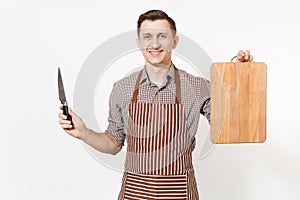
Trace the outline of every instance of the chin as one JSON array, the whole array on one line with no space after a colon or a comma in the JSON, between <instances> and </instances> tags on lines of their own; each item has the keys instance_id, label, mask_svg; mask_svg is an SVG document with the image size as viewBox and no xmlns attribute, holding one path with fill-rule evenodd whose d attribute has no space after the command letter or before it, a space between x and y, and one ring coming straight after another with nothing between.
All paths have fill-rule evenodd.
<instances>
[{"instance_id":1,"label":"chin","mask_svg":"<svg viewBox=\"0 0 300 200\"><path fill-rule=\"evenodd\" d=\"M160 65L164 63L160 61L159 61L150 61L148 62L152 65Z\"/></svg>"},{"instance_id":2,"label":"chin","mask_svg":"<svg viewBox=\"0 0 300 200\"><path fill-rule=\"evenodd\" d=\"M157 67L167 67L165 66L169 67L169 64L168 64L161 62L147 62L151 65Z\"/></svg>"}]
</instances>

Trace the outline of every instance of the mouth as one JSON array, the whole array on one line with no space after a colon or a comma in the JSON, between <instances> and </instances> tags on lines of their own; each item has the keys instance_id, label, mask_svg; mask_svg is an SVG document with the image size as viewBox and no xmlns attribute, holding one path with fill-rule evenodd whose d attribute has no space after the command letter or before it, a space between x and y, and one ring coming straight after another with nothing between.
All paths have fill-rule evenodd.
<instances>
[{"instance_id":1,"label":"mouth","mask_svg":"<svg viewBox=\"0 0 300 200\"><path fill-rule=\"evenodd\" d=\"M161 55L161 53L165 50L149 50L148 53L153 57L157 57Z\"/></svg>"}]
</instances>

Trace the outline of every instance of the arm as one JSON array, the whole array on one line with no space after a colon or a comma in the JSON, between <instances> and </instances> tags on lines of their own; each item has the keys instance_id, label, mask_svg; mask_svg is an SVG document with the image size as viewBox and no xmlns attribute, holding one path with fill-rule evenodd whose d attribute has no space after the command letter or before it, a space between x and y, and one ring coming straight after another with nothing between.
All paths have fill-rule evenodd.
<instances>
[{"instance_id":1,"label":"arm","mask_svg":"<svg viewBox=\"0 0 300 200\"><path fill-rule=\"evenodd\" d=\"M122 146L123 145L118 145L113 143L107 134L108 133L97 133L94 131L90 129L87 129L86 132L82 138L82 142L83 141L91 146L101 152L110 154L114 155L118 153L121 150Z\"/></svg>"}]
</instances>

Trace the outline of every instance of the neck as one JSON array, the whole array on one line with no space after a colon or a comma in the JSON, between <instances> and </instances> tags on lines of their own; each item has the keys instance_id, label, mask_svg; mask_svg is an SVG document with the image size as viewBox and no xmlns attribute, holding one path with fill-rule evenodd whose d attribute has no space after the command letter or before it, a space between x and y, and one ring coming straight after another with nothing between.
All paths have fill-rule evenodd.
<instances>
[{"instance_id":1,"label":"neck","mask_svg":"<svg viewBox=\"0 0 300 200\"><path fill-rule=\"evenodd\" d=\"M146 70L149 78L151 82L159 86L160 86L165 82L166 78L167 75L171 66L172 65L166 66L167 65L154 66L148 63L146 65Z\"/></svg>"}]
</instances>

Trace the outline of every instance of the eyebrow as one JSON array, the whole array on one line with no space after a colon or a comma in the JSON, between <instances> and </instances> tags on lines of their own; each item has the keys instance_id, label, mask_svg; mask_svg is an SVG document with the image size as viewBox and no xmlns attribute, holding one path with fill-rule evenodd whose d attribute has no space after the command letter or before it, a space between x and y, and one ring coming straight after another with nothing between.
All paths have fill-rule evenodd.
<instances>
[{"instance_id":1,"label":"eyebrow","mask_svg":"<svg viewBox=\"0 0 300 200\"><path fill-rule=\"evenodd\" d=\"M143 35L154 35L152 33L146 32L144 33L140 33ZM168 32L161 32L157 33L157 35L166 34L168 34Z\"/></svg>"}]
</instances>

